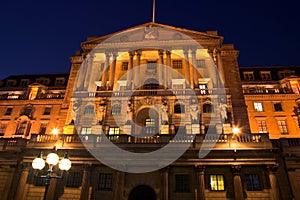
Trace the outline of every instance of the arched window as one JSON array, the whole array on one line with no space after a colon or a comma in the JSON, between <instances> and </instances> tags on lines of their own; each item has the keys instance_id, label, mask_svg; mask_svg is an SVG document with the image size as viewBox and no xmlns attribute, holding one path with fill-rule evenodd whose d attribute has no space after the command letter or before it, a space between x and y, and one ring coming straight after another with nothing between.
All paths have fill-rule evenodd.
<instances>
[{"instance_id":1,"label":"arched window","mask_svg":"<svg viewBox=\"0 0 300 200\"><path fill-rule=\"evenodd\" d=\"M185 113L185 106L182 104L175 104L174 109L174 113Z\"/></svg>"},{"instance_id":2,"label":"arched window","mask_svg":"<svg viewBox=\"0 0 300 200\"><path fill-rule=\"evenodd\" d=\"M111 114L113 115L117 115L121 114L121 106L119 105L116 105L112 106Z\"/></svg>"},{"instance_id":3,"label":"arched window","mask_svg":"<svg viewBox=\"0 0 300 200\"><path fill-rule=\"evenodd\" d=\"M86 115L90 114L94 114L94 106L90 105L86 107L85 106L84 114L88 114Z\"/></svg>"},{"instance_id":4,"label":"arched window","mask_svg":"<svg viewBox=\"0 0 300 200\"><path fill-rule=\"evenodd\" d=\"M204 104L203 107L203 113L212 113L213 112L213 108L211 104Z\"/></svg>"}]
</instances>

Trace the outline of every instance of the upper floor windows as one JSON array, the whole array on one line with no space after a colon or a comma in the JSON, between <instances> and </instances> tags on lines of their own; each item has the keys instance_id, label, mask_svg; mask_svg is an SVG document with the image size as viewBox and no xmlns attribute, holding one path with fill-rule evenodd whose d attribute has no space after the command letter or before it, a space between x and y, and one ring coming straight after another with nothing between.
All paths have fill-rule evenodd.
<instances>
[{"instance_id":1,"label":"upper floor windows","mask_svg":"<svg viewBox=\"0 0 300 200\"><path fill-rule=\"evenodd\" d=\"M266 121L264 120L257 120L258 129L259 133L267 133L267 128Z\"/></svg>"},{"instance_id":2,"label":"upper floor windows","mask_svg":"<svg viewBox=\"0 0 300 200\"><path fill-rule=\"evenodd\" d=\"M213 112L213 108L211 104L207 103L203 105L203 113L212 113Z\"/></svg>"},{"instance_id":3,"label":"upper floor windows","mask_svg":"<svg viewBox=\"0 0 300 200\"><path fill-rule=\"evenodd\" d=\"M225 186L224 175L210 175L210 189L216 191L221 191L225 190Z\"/></svg>"},{"instance_id":4,"label":"upper floor windows","mask_svg":"<svg viewBox=\"0 0 300 200\"><path fill-rule=\"evenodd\" d=\"M243 72L244 80L249 81L250 81L254 80L254 72Z\"/></svg>"},{"instance_id":5,"label":"upper floor windows","mask_svg":"<svg viewBox=\"0 0 300 200\"><path fill-rule=\"evenodd\" d=\"M109 130L109 135L116 135L120 134L120 128L118 127L110 127Z\"/></svg>"},{"instance_id":6,"label":"upper floor windows","mask_svg":"<svg viewBox=\"0 0 300 200\"><path fill-rule=\"evenodd\" d=\"M112 109L111 114L113 115L117 115L121 114L121 106L119 105L115 105L111 107L113 108Z\"/></svg>"},{"instance_id":7,"label":"upper floor windows","mask_svg":"<svg viewBox=\"0 0 300 200\"><path fill-rule=\"evenodd\" d=\"M128 62L122 62L122 71L127 71L128 69Z\"/></svg>"},{"instance_id":8,"label":"upper floor windows","mask_svg":"<svg viewBox=\"0 0 300 200\"><path fill-rule=\"evenodd\" d=\"M288 134L288 132L287 125L285 120L278 120L277 123L281 134Z\"/></svg>"},{"instance_id":9,"label":"upper floor windows","mask_svg":"<svg viewBox=\"0 0 300 200\"><path fill-rule=\"evenodd\" d=\"M15 86L16 82L16 80L7 80L6 85L6 87L11 87Z\"/></svg>"},{"instance_id":10,"label":"upper floor windows","mask_svg":"<svg viewBox=\"0 0 300 200\"><path fill-rule=\"evenodd\" d=\"M5 114L3 114L8 116L11 115L13 108L7 108Z\"/></svg>"},{"instance_id":11,"label":"upper floor windows","mask_svg":"<svg viewBox=\"0 0 300 200\"><path fill-rule=\"evenodd\" d=\"M174 69L182 69L183 64L182 66L182 60L172 60L172 65Z\"/></svg>"},{"instance_id":12,"label":"upper floor windows","mask_svg":"<svg viewBox=\"0 0 300 200\"><path fill-rule=\"evenodd\" d=\"M98 190L112 190L113 179L113 175L110 173L100 173L99 175L98 186Z\"/></svg>"},{"instance_id":13,"label":"upper floor windows","mask_svg":"<svg viewBox=\"0 0 300 200\"><path fill-rule=\"evenodd\" d=\"M283 105L279 102L277 102L273 104L274 108L274 111L278 112L279 111L283 111L282 106Z\"/></svg>"},{"instance_id":14,"label":"upper floor windows","mask_svg":"<svg viewBox=\"0 0 300 200\"><path fill-rule=\"evenodd\" d=\"M271 76L271 72L269 71L260 71L260 75L262 80L272 80Z\"/></svg>"},{"instance_id":15,"label":"upper floor windows","mask_svg":"<svg viewBox=\"0 0 300 200\"><path fill-rule=\"evenodd\" d=\"M157 65L157 61L148 61L147 64L147 68L148 70L152 70L156 69Z\"/></svg>"},{"instance_id":16,"label":"upper floor windows","mask_svg":"<svg viewBox=\"0 0 300 200\"><path fill-rule=\"evenodd\" d=\"M259 176L258 174L246 174L246 180L247 190L260 190L262 189Z\"/></svg>"},{"instance_id":17,"label":"upper floor windows","mask_svg":"<svg viewBox=\"0 0 300 200\"><path fill-rule=\"evenodd\" d=\"M92 128L90 127L82 127L81 130L80 134L91 134L92 132Z\"/></svg>"},{"instance_id":18,"label":"upper floor windows","mask_svg":"<svg viewBox=\"0 0 300 200\"><path fill-rule=\"evenodd\" d=\"M56 86L63 86L64 85L66 81L64 77L58 77L60 78L56 78L55 83Z\"/></svg>"},{"instance_id":19,"label":"upper floor windows","mask_svg":"<svg viewBox=\"0 0 300 200\"><path fill-rule=\"evenodd\" d=\"M28 79L21 79L20 84L21 87L27 86L30 82L30 80Z\"/></svg>"},{"instance_id":20,"label":"upper floor windows","mask_svg":"<svg viewBox=\"0 0 300 200\"><path fill-rule=\"evenodd\" d=\"M196 60L197 69L198 68L205 68L205 60Z\"/></svg>"},{"instance_id":21,"label":"upper floor windows","mask_svg":"<svg viewBox=\"0 0 300 200\"><path fill-rule=\"evenodd\" d=\"M43 115L50 115L52 108L53 107L45 107Z\"/></svg>"},{"instance_id":22,"label":"upper floor windows","mask_svg":"<svg viewBox=\"0 0 300 200\"><path fill-rule=\"evenodd\" d=\"M90 114L94 114L94 106L90 105L89 105L85 107L84 114L88 114L86 115Z\"/></svg>"},{"instance_id":23,"label":"upper floor windows","mask_svg":"<svg viewBox=\"0 0 300 200\"><path fill-rule=\"evenodd\" d=\"M284 70L278 71L278 75L280 79L281 79L291 76L295 74L295 71L291 70L286 70L288 69Z\"/></svg>"},{"instance_id":24,"label":"upper floor windows","mask_svg":"<svg viewBox=\"0 0 300 200\"><path fill-rule=\"evenodd\" d=\"M185 106L182 104L175 104L174 109L174 113L179 113L177 114L181 113L185 113Z\"/></svg>"},{"instance_id":25,"label":"upper floor windows","mask_svg":"<svg viewBox=\"0 0 300 200\"><path fill-rule=\"evenodd\" d=\"M263 106L261 102L254 102L254 110L257 112L263 112Z\"/></svg>"},{"instance_id":26,"label":"upper floor windows","mask_svg":"<svg viewBox=\"0 0 300 200\"><path fill-rule=\"evenodd\" d=\"M81 186L82 178L83 174L80 172L68 172L66 184L66 187L70 187L77 188Z\"/></svg>"},{"instance_id":27,"label":"upper floor windows","mask_svg":"<svg viewBox=\"0 0 300 200\"><path fill-rule=\"evenodd\" d=\"M190 192L189 175L187 174L176 174L175 177L175 191L178 192Z\"/></svg>"}]
</instances>

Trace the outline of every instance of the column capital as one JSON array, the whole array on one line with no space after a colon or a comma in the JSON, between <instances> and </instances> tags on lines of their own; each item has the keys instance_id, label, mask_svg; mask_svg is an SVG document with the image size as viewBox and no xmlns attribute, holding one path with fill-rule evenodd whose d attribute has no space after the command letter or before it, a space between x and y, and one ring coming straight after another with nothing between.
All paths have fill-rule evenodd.
<instances>
[{"instance_id":1,"label":"column capital","mask_svg":"<svg viewBox=\"0 0 300 200\"><path fill-rule=\"evenodd\" d=\"M92 167L92 164L83 164L82 167L84 171L90 171Z\"/></svg>"},{"instance_id":2,"label":"column capital","mask_svg":"<svg viewBox=\"0 0 300 200\"><path fill-rule=\"evenodd\" d=\"M136 50L135 52L138 57L140 57L142 53L142 50Z\"/></svg>"},{"instance_id":3,"label":"column capital","mask_svg":"<svg viewBox=\"0 0 300 200\"><path fill-rule=\"evenodd\" d=\"M240 175L241 167L241 165L232 165L231 167L234 175Z\"/></svg>"},{"instance_id":4,"label":"column capital","mask_svg":"<svg viewBox=\"0 0 300 200\"><path fill-rule=\"evenodd\" d=\"M183 49L183 53L184 55L188 55L189 51L189 49Z\"/></svg>"},{"instance_id":5,"label":"column capital","mask_svg":"<svg viewBox=\"0 0 300 200\"><path fill-rule=\"evenodd\" d=\"M202 165L195 165L195 167L197 171L197 172L204 173L206 168L206 166Z\"/></svg>"},{"instance_id":6,"label":"column capital","mask_svg":"<svg viewBox=\"0 0 300 200\"><path fill-rule=\"evenodd\" d=\"M158 52L160 56L164 56L163 55L165 51L166 50L159 49Z\"/></svg>"},{"instance_id":7,"label":"column capital","mask_svg":"<svg viewBox=\"0 0 300 200\"><path fill-rule=\"evenodd\" d=\"M267 171L270 173L276 173L278 169L279 165L277 163L272 165L267 165Z\"/></svg>"},{"instance_id":8,"label":"column capital","mask_svg":"<svg viewBox=\"0 0 300 200\"><path fill-rule=\"evenodd\" d=\"M136 52L130 51L128 53L130 57L134 57L135 53Z\"/></svg>"}]
</instances>

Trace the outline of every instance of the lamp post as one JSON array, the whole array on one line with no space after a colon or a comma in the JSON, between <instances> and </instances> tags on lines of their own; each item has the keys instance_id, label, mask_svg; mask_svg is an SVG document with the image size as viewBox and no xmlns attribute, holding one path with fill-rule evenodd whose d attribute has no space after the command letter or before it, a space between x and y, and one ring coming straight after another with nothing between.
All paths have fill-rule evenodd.
<instances>
[{"instance_id":1,"label":"lamp post","mask_svg":"<svg viewBox=\"0 0 300 200\"><path fill-rule=\"evenodd\" d=\"M62 176L58 176L54 174L54 166L56 166L58 164L60 170L65 171L63 170L68 171L71 167L71 162L68 158L68 156L66 152L64 158L59 161L59 155L58 157L57 153L49 153L46 158L46 162L48 165L47 175L36 175L36 176L41 178L45 178L45 189L44 198L42 199L46 200L49 187L51 178L62 178ZM40 155L36 158L33 160L32 165L33 169L40 170L42 170L45 166L45 161L42 156L43 156L41 152Z\"/></svg>"}]
</instances>

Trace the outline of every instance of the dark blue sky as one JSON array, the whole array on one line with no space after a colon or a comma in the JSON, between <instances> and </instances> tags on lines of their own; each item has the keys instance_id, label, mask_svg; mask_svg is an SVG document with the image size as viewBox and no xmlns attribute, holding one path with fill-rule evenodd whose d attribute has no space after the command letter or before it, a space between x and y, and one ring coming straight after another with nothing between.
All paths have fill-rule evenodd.
<instances>
[{"instance_id":1,"label":"dark blue sky","mask_svg":"<svg viewBox=\"0 0 300 200\"><path fill-rule=\"evenodd\" d=\"M70 66L69 56L74 55L75 50L80 49L80 42L85 41L88 36L99 36L151 21L152 7L152 0L129 0L125 1L115 0L105 1L83 0L79 1L75 0L28 1L11 1L1 1L0 6L0 53L1 57L0 79L13 74L55 73L60 72L69 72ZM300 65L299 39L300 33L300 22L299 7L296 0L254 0L250 1L234 0L221 1L188 0L181 1L167 0L156 0L156 22L200 31L217 30L225 39L224 43L234 43L236 48L240 50L239 66L276 65Z\"/></svg>"}]
</instances>

